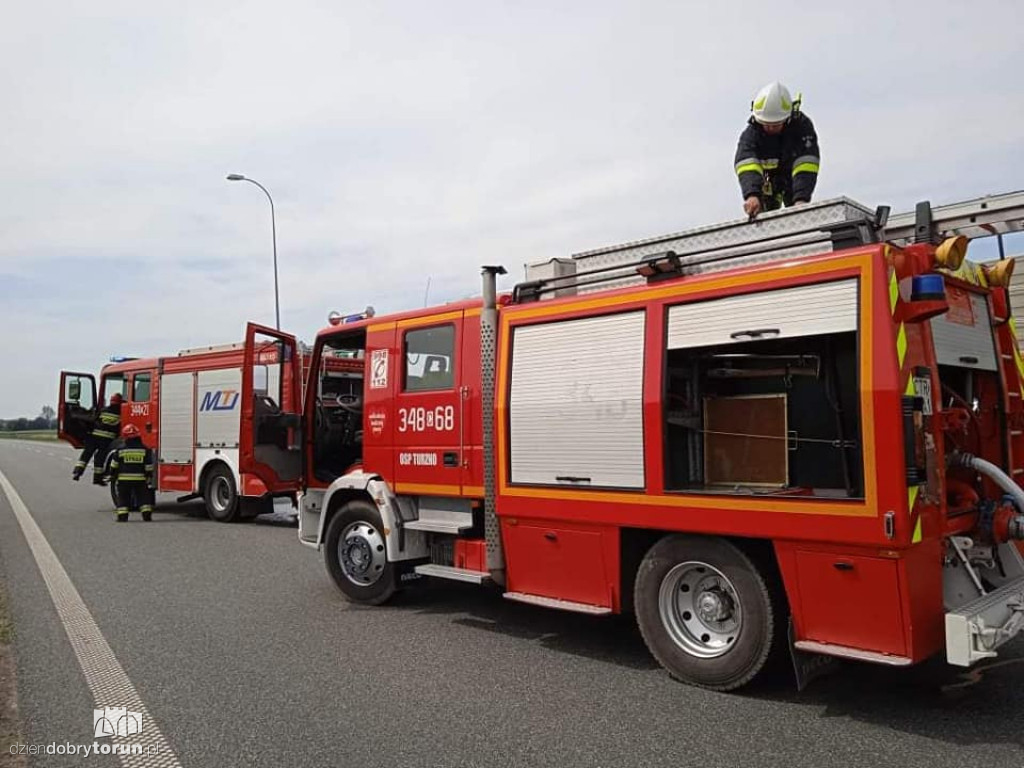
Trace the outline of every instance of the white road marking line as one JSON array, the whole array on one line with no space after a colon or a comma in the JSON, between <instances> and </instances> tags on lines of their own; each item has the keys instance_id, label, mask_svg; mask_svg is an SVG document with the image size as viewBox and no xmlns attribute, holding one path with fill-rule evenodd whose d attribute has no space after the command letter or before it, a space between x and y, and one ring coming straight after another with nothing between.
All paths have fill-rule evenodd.
<instances>
[{"instance_id":1,"label":"white road marking line","mask_svg":"<svg viewBox=\"0 0 1024 768\"><path fill-rule=\"evenodd\" d=\"M117 755L125 768L180 768L179 761L107 642L62 565L15 489L1 470L0 485L15 514L42 575L95 702L95 708L119 706L142 713L143 733L133 737L133 744L141 744L143 754Z\"/></svg>"}]
</instances>

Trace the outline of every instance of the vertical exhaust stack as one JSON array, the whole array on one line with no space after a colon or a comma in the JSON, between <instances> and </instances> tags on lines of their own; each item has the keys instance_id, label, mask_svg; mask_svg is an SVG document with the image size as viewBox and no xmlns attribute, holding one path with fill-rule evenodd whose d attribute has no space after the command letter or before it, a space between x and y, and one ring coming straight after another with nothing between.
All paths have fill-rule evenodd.
<instances>
[{"instance_id":1,"label":"vertical exhaust stack","mask_svg":"<svg viewBox=\"0 0 1024 768\"><path fill-rule=\"evenodd\" d=\"M499 524L495 508L496 483L495 472L495 432L494 428L497 325L497 293L496 284L497 276L507 274L503 266L484 266L482 270L483 282L483 303L481 315L481 391L483 431L484 493L485 530L487 558L487 568L495 582L503 586L505 582L505 565Z\"/></svg>"}]
</instances>

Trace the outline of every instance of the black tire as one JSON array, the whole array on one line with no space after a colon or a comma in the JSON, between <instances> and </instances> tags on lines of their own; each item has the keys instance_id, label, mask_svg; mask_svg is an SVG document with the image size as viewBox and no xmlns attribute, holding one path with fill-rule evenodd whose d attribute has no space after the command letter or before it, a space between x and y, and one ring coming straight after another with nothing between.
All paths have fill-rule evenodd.
<instances>
[{"instance_id":1,"label":"black tire","mask_svg":"<svg viewBox=\"0 0 1024 768\"><path fill-rule=\"evenodd\" d=\"M111 464L117 450L124 445L120 440L115 440L108 451L104 461L103 472L103 476L107 478L111 499L115 510L119 505L119 499L117 491L117 483L112 474Z\"/></svg>"},{"instance_id":2,"label":"black tire","mask_svg":"<svg viewBox=\"0 0 1024 768\"><path fill-rule=\"evenodd\" d=\"M208 472L204 481L203 496L209 518L219 522L233 522L239 518L240 502L235 482L232 474L226 466L218 465Z\"/></svg>"},{"instance_id":3,"label":"black tire","mask_svg":"<svg viewBox=\"0 0 1024 768\"><path fill-rule=\"evenodd\" d=\"M773 574L766 575L743 551L730 542L720 538L674 535L659 540L647 553L639 567L634 586L635 611L639 628L652 655L677 680L707 689L723 691L735 690L753 681L777 655L785 653L785 603Z\"/></svg>"},{"instance_id":4,"label":"black tire","mask_svg":"<svg viewBox=\"0 0 1024 768\"><path fill-rule=\"evenodd\" d=\"M375 506L366 500L354 500L345 504L334 516L329 523L324 546L325 565L334 583L347 599L355 603L370 605L380 605L388 601L397 592L397 580L394 564L387 561L381 517Z\"/></svg>"}]
</instances>

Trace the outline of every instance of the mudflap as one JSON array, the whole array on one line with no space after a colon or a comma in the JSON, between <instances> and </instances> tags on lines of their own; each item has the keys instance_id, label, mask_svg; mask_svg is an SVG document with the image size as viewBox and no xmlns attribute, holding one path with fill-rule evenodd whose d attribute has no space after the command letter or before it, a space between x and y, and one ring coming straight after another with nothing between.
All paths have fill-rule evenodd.
<instances>
[{"instance_id":1,"label":"mudflap","mask_svg":"<svg viewBox=\"0 0 1024 768\"><path fill-rule=\"evenodd\" d=\"M788 642L796 680L797 689L800 693L815 679L829 674L835 671L840 667L841 659L833 656L805 652L795 649L795 631L791 617L788 626Z\"/></svg>"},{"instance_id":2,"label":"mudflap","mask_svg":"<svg viewBox=\"0 0 1024 768\"><path fill-rule=\"evenodd\" d=\"M429 562L429 559L421 558L405 561L399 561L395 563L395 567L396 579L399 586L404 587L417 585L423 583L427 583L425 577L414 570L416 566Z\"/></svg>"}]
</instances>

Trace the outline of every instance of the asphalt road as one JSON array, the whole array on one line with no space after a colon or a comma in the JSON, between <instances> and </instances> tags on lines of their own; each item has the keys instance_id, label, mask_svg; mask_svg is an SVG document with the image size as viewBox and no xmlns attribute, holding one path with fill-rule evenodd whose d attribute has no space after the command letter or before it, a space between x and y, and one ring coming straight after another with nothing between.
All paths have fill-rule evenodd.
<instances>
[{"instance_id":1,"label":"asphalt road","mask_svg":"<svg viewBox=\"0 0 1024 768\"><path fill-rule=\"evenodd\" d=\"M0 469L17 489L182 766L788 766L1019 766L1024 764L1024 639L979 673L966 676L939 663L904 671L849 664L800 693L786 680L740 694L715 694L676 684L653 663L631 621L571 615L506 602L496 593L469 586L437 584L404 593L394 604L377 609L346 604L328 580L319 556L297 543L295 528L282 515L229 526L206 520L197 507L162 498L153 523L115 524L106 489L69 481L73 452L63 444L0 442ZM6 580L14 622L21 709L28 743L91 743L93 699L12 508L0 493L0 576ZM35 757L29 764L42 766L116 765L112 757Z\"/></svg>"}]
</instances>

